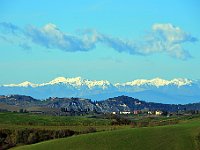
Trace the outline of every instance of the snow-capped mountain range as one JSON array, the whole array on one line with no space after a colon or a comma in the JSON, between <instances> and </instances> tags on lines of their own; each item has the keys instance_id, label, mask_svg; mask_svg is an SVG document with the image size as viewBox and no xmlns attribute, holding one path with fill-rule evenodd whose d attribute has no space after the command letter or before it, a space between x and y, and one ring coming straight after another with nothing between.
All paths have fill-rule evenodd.
<instances>
[{"instance_id":1,"label":"snow-capped mountain range","mask_svg":"<svg viewBox=\"0 0 200 150\"><path fill-rule=\"evenodd\" d=\"M165 80L160 78L156 78L148 80L144 79L139 79L128 82L122 83L115 83L113 84L106 80L94 80L82 79L81 77L69 78L62 77L58 77L51 81L46 83L37 84L26 81L19 84L9 84L0 86L0 95L19 94L27 95L31 96L35 98L44 99L50 97L76 97L89 98L93 100L101 100L109 98L114 96L125 95L130 96L141 99L147 101L159 102L166 103L179 103L200 102L200 85L198 80L192 80L180 78L175 79L171 80Z\"/></svg>"},{"instance_id":2,"label":"snow-capped mountain range","mask_svg":"<svg viewBox=\"0 0 200 150\"><path fill-rule=\"evenodd\" d=\"M110 84L108 81L104 80L96 81L95 79L94 81L83 79L80 77L72 78L58 77L51 81L46 83L38 84L32 83L28 81L23 82L19 84L12 84L4 85L2 86L13 87L28 87L28 86L32 87L36 87L52 85L59 84L70 85L77 88L82 86L86 86L91 89L92 88L96 86L101 86L103 90L107 85L111 85Z\"/></svg>"}]
</instances>

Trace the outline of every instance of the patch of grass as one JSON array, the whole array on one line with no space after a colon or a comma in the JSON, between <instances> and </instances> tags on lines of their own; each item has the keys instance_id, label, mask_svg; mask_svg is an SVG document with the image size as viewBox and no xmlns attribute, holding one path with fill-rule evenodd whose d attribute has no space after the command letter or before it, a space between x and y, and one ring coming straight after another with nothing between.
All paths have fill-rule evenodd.
<instances>
[{"instance_id":1,"label":"patch of grass","mask_svg":"<svg viewBox=\"0 0 200 150\"><path fill-rule=\"evenodd\" d=\"M38 125L40 126L34 125L20 125L4 124L0 124L0 129L11 129L16 130L28 128L26 129L41 129L52 130L56 130L61 129L59 130L65 129L74 130L72 131L80 132L80 133L85 131L88 130L89 127L93 127L94 128L98 131L104 131L109 130L107 131L126 128L130 127L128 126L124 126L126 125L122 126L116 125L117 126L105 125L87 126L78 125L62 126L46 126Z\"/></svg>"},{"instance_id":2,"label":"patch of grass","mask_svg":"<svg viewBox=\"0 0 200 150\"><path fill-rule=\"evenodd\" d=\"M7 124L24 125L28 125L47 126L76 126L74 125L85 126L108 125L112 122L110 120L106 119L101 119L91 118L80 116L51 116L41 115L37 115L26 113L11 113L5 112L7 113L0 113L0 123L3 124Z\"/></svg>"}]
</instances>

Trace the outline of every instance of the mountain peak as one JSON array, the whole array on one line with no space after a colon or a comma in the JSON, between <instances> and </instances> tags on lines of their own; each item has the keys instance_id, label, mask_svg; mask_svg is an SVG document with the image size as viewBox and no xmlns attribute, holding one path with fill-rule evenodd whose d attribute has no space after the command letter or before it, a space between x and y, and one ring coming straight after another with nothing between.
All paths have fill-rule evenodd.
<instances>
[{"instance_id":1,"label":"mountain peak","mask_svg":"<svg viewBox=\"0 0 200 150\"><path fill-rule=\"evenodd\" d=\"M171 83L172 83L178 86L189 85L193 84L192 83L192 80L191 80L184 78L177 78L172 80L171 79Z\"/></svg>"},{"instance_id":2,"label":"mountain peak","mask_svg":"<svg viewBox=\"0 0 200 150\"><path fill-rule=\"evenodd\" d=\"M26 87L30 86L35 87L39 85L37 84L35 84L28 81L24 81L26 82L23 82L19 84L8 84L3 86L12 87L18 87L16 86L22 87Z\"/></svg>"},{"instance_id":3,"label":"mountain peak","mask_svg":"<svg viewBox=\"0 0 200 150\"><path fill-rule=\"evenodd\" d=\"M35 84L28 81L23 82L19 84L11 84L5 85L3 86L13 87L11 86L15 87L19 86L20 87L26 87L30 86L33 87L49 85L59 84L61 83L66 85L70 85L74 87L77 87L86 86L91 89L92 88L96 87L100 87L103 89L105 89L112 85L109 81L105 80L93 80L83 79L80 77L69 78L61 77L57 77L49 82L40 84ZM148 79L138 79L131 81L123 83L117 83L112 86L116 86L114 87L123 86L134 86L132 87L139 86L153 86L158 87L172 85L178 86L178 87L186 85L190 85L194 82L193 81L185 78L177 78L170 80L160 79L162 78L156 77L158 78Z\"/></svg>"},{"instance_id":4,"label":"mountain peak","mask_svg":"<svg viewBox=\"0 0 200 150\"><path fill-rule=\"evenodd\" d=\"M162 86L173 85L179 86L178 87L186 85L191 85L192 82L193 81L185 78L177 78L170 80L160 79L162 78L156 77L158 78L149 79L151 80L145 79L137 79L129 82L121 83L123 84L118 83L114 85L119 86L138 86L149 85L158 87Z\"/></svg>"},{"instance_id":5,"label":"mountain peak","mask_svg":"<svg viewBox=\"0 0 200 150\"><path fill-rule=\"evenodd\" d=\"M58 77L56 78L51 81L45 84L54 84L63 83L67 83L80 82L81 81L81 77L69 78L62 77Z\"/></svg>"},{"instance_id":6,"label":"mountain peak","mask_svg":"<svg viewBox=\"0 0 200 150\"><path fill-rule=\"evenodd\" d=\"M56 82L62 82L66 81L66 78L64 77L58 77L54 79L51 81L54 82L52 81Z\"/></svg>"},{"instance_id":7,"label":"mountain peak","mask_svg":"<svg viewBox=\"0 0 200 150\"><path fill-rule=\"evenodd\" d=\"M18 94L29 95L38 98L57 97L63 97L67 95L69 97L78 97L88 98L96 100L101 100L104 98L108 98L111 96L115 97L123 94L150 101L150 100L155 101L163 101L168 102L173 100L180 101L185 101L199 100L200 94L199 95L200 84L200 80L191 80L184 78L176 78L171 80L167 80L159 78L147 79L139 79L128 82L122 83L113 84L106 80L92 80L84 79L80 77L70 78L61 77L57 77L49 82L46 82L41 84L37 84L26 81L19 84L12 84L0 86L0 95Z\"/></svg>"}]
</instances>

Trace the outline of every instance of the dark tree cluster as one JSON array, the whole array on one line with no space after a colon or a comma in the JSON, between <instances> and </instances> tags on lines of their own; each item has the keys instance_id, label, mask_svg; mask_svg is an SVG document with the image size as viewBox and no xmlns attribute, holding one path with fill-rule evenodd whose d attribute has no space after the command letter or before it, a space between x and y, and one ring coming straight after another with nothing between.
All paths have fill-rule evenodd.
<instances>
[{"instance_id":1,"label":"dark tree cluster","mask_svg":"<svg viewBox=\"0 0 200 150\"><path fill-rule=\"evenodd\" d=\"M61 138L71 136L75 134L76 132L73 131L68 129L58 130L53 130L35 129L25 129L15 130L5 129L1 129L0 132L0 150L8 149L9 148L17 145L18 144L31 144L51 139Z\"/></svg>"}]
</instances>

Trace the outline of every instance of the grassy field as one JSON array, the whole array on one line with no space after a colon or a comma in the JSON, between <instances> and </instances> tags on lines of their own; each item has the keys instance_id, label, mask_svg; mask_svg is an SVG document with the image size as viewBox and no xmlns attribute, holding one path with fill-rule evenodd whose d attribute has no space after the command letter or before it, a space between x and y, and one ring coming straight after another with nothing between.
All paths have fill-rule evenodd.
<instances>
[{"instance_id":1,"label":"grassy field","mask_svg":"<svg viewBox=\"0 0 200 150\"><path fill-rule=\"evenodd\" d=\"M21 113L1 112L0 115L0 149L7 149L18 145L35 143L51 139L73 136L72 135L82 134L100 131L107 131L114 130L126 127L127 126L111 126L111 119L97 118L90 118L93 116L55 116L39 115L27 113Z\"/></svg>"},{"instance_id":2,"label":"grassy field","mask_svg":"<svg viewBox=\"0 0 200 150\"><path fill-rule=\"evenodd\" d=\"M102 119L90 118L87 116L72 116L74 117L68 116L56 116L38 115L26 113L11 113L5 112L7 113L0 113L0 124L6 124L25 125L29 125L48 126L71 126L76 125L76 126L80 125L83 126L83 125L87 126L104 125L109 125L111 121L107 119Z\"/></svg>"},{"instance_id":3,"label":"grassy field","mask_svg":"<svg viewBox=\"0 0 200 150\"><path fill-rule=\"evenodd\" d=\"M92 127L96 129L97 131L112 130L118 129L127 128L127 126L118 125L114 126L111 126L111 120L109 119L90 118L87 116L55 116L39 115L24 113L12 113L8 112L4 113L0 112L0 129L10 129L14 130L25 129L38 129L53 130L57 130L68 129L79 132L83 132L88 130L88 128Z\"/></svg>"},{"instance_id":4,"label":"grassy field","mask_svg":"<svg viewBox=\"0 0 200 150\"><path fill-rule=\"evenodd\" d=\"M136 128L120 129L122 130L111 131L92 133L88 134L69 137L67 138L52 140L35 144L19 147L13 148L16 150L41 150L45 149L54 150L61 150L66 149L79 150L107 150L111 149L120 150L126 150L130 149L139 150L161 150L159 149L166 150L196 150L200 149L199 143L200 141L200 121L199 117L194 119L186 120L181 123L176 125L166 126L152 127Z\"/></svg>"}]
</instances>

